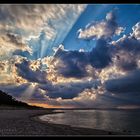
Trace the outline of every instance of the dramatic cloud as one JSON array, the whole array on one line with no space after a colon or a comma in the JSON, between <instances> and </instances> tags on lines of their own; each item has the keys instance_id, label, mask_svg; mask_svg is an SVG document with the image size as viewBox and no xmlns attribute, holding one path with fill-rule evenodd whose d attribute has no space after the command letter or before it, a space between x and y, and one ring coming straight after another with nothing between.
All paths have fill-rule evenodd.
<instances>
[{"instance_id":1,"label":"dramatic cloud","mask_svg":"<svg viewBox=\"0 0 140 140\"><path fill-rule=\"evenodd\" d=\"M1 26L6 29L9 30L13 30L16 28L20 29L19 30L19 33L27 34L31 34L32 35L36 32L37 32L45 25L49 25L45 27L50 29L46 30L48 31L51 31L50 34L53 34L54 30L55 29L52 29L56 27L55 21L62 22L61 20L67 18L67 20L63 20L63 22L65 22L68 24L69 21L72 25L72 21L68 20L67 16L72 16L71 17L71 18L76 19L80 13L84 9L86 5L81 5L63 4L62 5L56 4L48 4L44 5L40 4L36 5L29 4L31 5L21 5L23 4L16 5L12 5L9 4L5 5L1 5L0 8L1 13L0 16ZM58 23L57 23L59 27L60 27ZM53 27L54 24L55 27ZM51 24L52 21L52 25Z\"/></svg>"},{"instance_id":2,"label":"dramatic cloud","mask_svg":"<svg viewBox=\"0 0 140 140\"><path fill-rule=\"evenodd\" d=\"M133 28L133 32L129 35L125 35L121 38L115 42L113 42L113 44L115 47L114 52L112 52L113 60L115 64L123 70L125 71L129 71L134 70L138 68L139 68L139 64L140 56L139 54L140 50L140 41L136 35L135 36L136 31L138 35L139 30L137 29L139 24L137 23Z\"/></svg>"},{"instance_id":3,"label":"dramatic cloud","mask_svg":"<svg viewBox=\"0 0 140 140\"><path fill-rule=\"evenodd\" d=\"M45 106L64 107L113 107L132 104L136 105L140 104L138 99L140 90L139 86L140 78L140 22L136 23L132 28L132 33L116 38L116 36L121 34L124 30L124 28L119 26L115 13L115 11L107 13L105 20L89 23L84 29L80 26L76 29L81 28L78 32L78 38L85 42L88 40L92 40L91 47L90 51L84 50L81 44L81 49L76 47L75 43L70 43L75 50L68 49L64 40L67 35L74 24L84 10L87 5L59 4L51 4L49 5L8 5L0 6L0 66L0 89L9 93L20 100L23 100L31 104L36 104ZM65 43L65 48L61 44ZM76 26L81 24L79 22Z\"/></svg>"},{"instance_id":4,"label":"dramatic cloud","mask_svg":"<svg viewBox=\"0 0 140 140\"><path fill-rule=\"evenodd\" d=\"M128 71L135 70L137 67L137 61L136 54L129 52L123 51L119 51L115 57L115 62L118 67L124 71Z\"/></svg>"},{"instance_id":5,"label":"dramatic cloud","mask_svg":"<svg viewBox=\"0 0 140 140\"><path fill-rule=\"evenodd\" d=\"M116 77L116 79L107 79L106 83L105 81L106 89L109 91L113 93L129 93L134 94L135 92L137 93L140 91L139 86L139 79L140 73L139 69L140 63L140 54L139 56L140 48L140 43L138 35L140 30L139 29L139 23L138 23L132 28L133 30L133 32L126 36L125 34L122 38L121 38L112 44L115 46L115 49L112 56L113 56L112 60L113 60L114 65L118 67L119 69L125 73L124 75L120 75L120 77Z\"/></svg>"},{"instance_id":6,"label":"dramatic cloud","mask_svg":"<svg viewBox=\"0 0 140 140\"><path fill-rule=\"evenodd\" d=\"M136 95L135 96L131 94L125 94L125 96L121 95L122 96L117 96L113 94L114 95L108 94L97 94L91 89L86 89L82 92L76 97L72 99L64 99L60 98L54 99L47 97L49 96L44 96L44 98L40 100L42 101L32 98L31 98L29 102L32 104L44 106L49 107L72 107L92 108L90 107L101 108L119 107L128 106L136 106L140 105L139 100L140 99L136 99L140 97L140 96ZM49 106L49 105L53 105L54 106Z\"/></svg>"},{"instance_id":7,"label":"dramatic cloud","mask_svg":"<svg viewBox=\"0 0 140 140\"><path fill-rule=\"evenodd\" d=\"M111 58L109 50L109 46L111 49L111 46L106 42L107 41L103 39L99 39L97 42L96 46L93 49L90 53L89 57L91 65L96 68L103 68L107 66L111 62Z\"/></svg>"},{"instance_id":8,"label":"dramatic cloud","mask_svg":"<svg viewBox=\"0 0 140 140\"><path fill-rule=\"evenodd\" d=\"M16 84L14 85L20 84L27 83L27 80L24 79L18 75L16 65L15 67L15 63L19 63L24 60L23 59L22 57L14 56L9 59L5 60L1 60L0 63L1 68L0 75L0 83L3 84Z\"/></svg>"},{"instance_id":9,"label":"dramatic cloud","mask_svg":"<svg viewBox=\"0 0 140 140\"><path fill-rule=\"evenodd\" d=\"M48 55L42 53L48 49L51 45L56 46L60 44L64 39L67 34L80 15L84 10L86 7L86 5L81 5L65 4L59 5L61 4L48 4L44 5L40 4L34 5L35 4L25 5L20 4L16 5L7 4L5 5L0 5L0 42L1 42L0 46L1 52L0 51L0 56L2 56L2 59L6 59L13 55L13 54L20 55L22 52L22 56L32 59L37 59L44 56ZM46 40L40 39L42 40L37 40L40 34L43 30L46 36ZM34 47L37 47L38 53L38 57L34 56L36 48ZM44 45L40 42L42 42L44 41ZM33 42L35 42L35 46ZM10 49L5 49L8 48Z\"/></svg>"},{"instance_id":10,"label":"dramatic cloud","mask_svg":"<svg viewBox=\"0 0 140 140\"><path fill-rule=\"evenodd\" d=\"M111 92L124 93L126 92L127 93L131 92L133 94L132 92L140 92L140 88L139 84L140 80L140 70L135 70L137 71L132 71L134 72L130 73L126 76L116 79L106 81L105 86L106 84L106 89Z\"/></svg>"},{"instance_id":11,"label":"dramatic cloud","mask_svg":"<svg viewBox=\"0 0 140 140\"><path fill-rule=\"evenodd\" d=\"M1 36L0 34L0 50L1 48L0 55L0 60L5 60L10 58L11 56L12 58L12 53L18 49L20 49L22 51L28 51L26 52L31 53L31 49L22 41L21 37L15 34L8 33L4 34L4 32Z\"/></svg>"},{"instance_id":12,"label":"dramatic cloud","mask_svg":"<svg viewBox=\"0 0 140 140\"><path fill-rule=\"evenodd\" d=\"M132 29L133 31L132 36L133 36L137 39L139 40L140 38L140 22L138 22L135 26L134 25Z\"/></svg>"},{"instance_id":13,"label":"dramatic cloud","mask_svg":"<svg viewBox=\"0 0 140 140\"><path fill-rule=\"evenodd\" d=\"M17 98L23 97L22 96L22 94L25 93L25 89L26 91L29 86L29 84L27 83L25 84L23 84L18 86L14 84L12 84L0 85L1 90L2 90L7 93L8 93Z\"/></svg>"},{"instance_id":14,"label":"dramatic cloud","mask_svg":"<svg viewBox=\"0 0 140 140\"><path fill-rule=\"evenodd\" d=\"M86 89L86 88L89 89L93 88L96 92L96 87L99 86L100 86L100 82L96 81L92 80L94 81L90 81L76 82L66 83L54 85L39 85L39 89L40 87L41 89L46 90L47 93L45 94L51 98L57 98L61 97L63 99L71 99L78 96L79 94L80 93Z\"/></svg>"},{"instance_id":15,"label":"dramatic cloud","mask_svg":"<svg viewBox=\"0 0 140 140\"><path fill-rule=\"evenodd\" d=\"M115 13L113 12L111 12L106 15L106 19L99 22L94 22L90 24L89 24L84 28L86 29L79 29L78 34L79 32L78 38L81 39L91 39L98 38L96 39L103 38L112 38L114 34L115 35L121 35L119 34L125 30L123 28L118 26L116 19Z\"/></svg>"},{"instance_id":16,"label":"dramatic cloud","mask_svg":"<svg viewBox=\"0 0 140 140\"><path fill-rule=\"evenodd\" d=\"M63 48L63 46L60 46L56 51L54 57L53 55L53 59L52 63L54 63L54 68L56 72L58 74L68 78L72 77L76 78L80 78L84 77L91 76L91 71L93 72L95 68L96 69L99 69L103 68L107 66L111 63L111 56L109 51L109 47L112 47L103 39L99 39L97 42L96 47L91 50L93 51L89 52L73 51L68 51ZM94 73L92 75L92 77L96 77Z\"/></svg>"},{"instance_id":17,"label":"dramatic cloud","mask_svg":"<svg viewBox=\"0 0 140 140\"><path fill-rule=\"evenodd\" d=\"M18 69L17 70L19 75L28 80L31 82L44 83L48 82L47 81L47 77L46 72L40 70L39 67L40 69L40 64L37 63L37 61L34 65L33 63L33 67L30 61L24 59L22 62L23 63L19 63L15 64ZM30 67L31 65L31 69Z\"/></svg>"},{"instance_id":18,"label":"dramatic cloud","mask_svg":"<svg viewBox=\"0 0 140 140\"><path fill-rule=\"evenodd\" d=\"M59 62L56 67L58 73L63 75L65 77L75 77L79 78L82 77L87 76L86 67L86 66L88 63L88 54L83 52L75 51L67 51L61 48L59 48L55 54L54 57L59 60Z\"/></svg>"}]
</instances>

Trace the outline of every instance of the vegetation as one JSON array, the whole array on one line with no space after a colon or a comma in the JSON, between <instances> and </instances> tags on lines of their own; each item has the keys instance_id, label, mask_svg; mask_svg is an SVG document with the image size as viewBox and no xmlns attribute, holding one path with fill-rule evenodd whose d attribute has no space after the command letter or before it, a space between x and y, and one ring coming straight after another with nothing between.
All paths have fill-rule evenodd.
<instances>
[{"instance_id":1,"label":"vegetation","mask_svg":"<svg viewBox=\"0 0 140 140\"><path fill-rule=\"evenodd\" d=\"M19 107L33 109L38 109L41 107L31 106L24 102L19 101L14 98L10 95L8 95L8 94L3 92L3 91L0 90L0 106L6 106L15 107Z\"/></svg>"}]
</instances>

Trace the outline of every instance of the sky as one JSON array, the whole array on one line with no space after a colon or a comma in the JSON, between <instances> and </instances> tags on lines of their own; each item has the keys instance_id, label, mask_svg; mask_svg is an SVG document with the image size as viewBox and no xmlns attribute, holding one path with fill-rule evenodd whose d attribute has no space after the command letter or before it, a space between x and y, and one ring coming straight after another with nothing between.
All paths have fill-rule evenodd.
<instances>
[{"instance_id":1,"label":"sky","mask_svg":"<svg viewBox=\"0 0 140 140\"><path fill-rule=\"evenodd\" d=\"M140 79L140 4L18 4L14 5L6 4L1 4L0 7L0 89L16 98L29 104L50 108L132 108L140 108L140 85L139 87Z\"/></svg>"}]
</instances>

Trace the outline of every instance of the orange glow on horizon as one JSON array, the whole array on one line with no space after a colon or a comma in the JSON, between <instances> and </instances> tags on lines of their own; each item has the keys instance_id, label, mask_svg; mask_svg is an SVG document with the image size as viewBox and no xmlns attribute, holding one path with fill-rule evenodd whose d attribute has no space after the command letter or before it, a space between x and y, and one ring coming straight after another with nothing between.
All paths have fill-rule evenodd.
<instances>
[{"instance_id":1,"label":"orange glow on horizon","mask_svg":"<svg viewBox=\"0 0 140 140\"><path fill-rule=\"evenodd\" d=\"M60 106L50 105L43 103L28 103L29 105L41 107L46 108L63 108Z\"/></svg>"},{"instance_id":2,"label":"orange glow on horizon","mask_svg":"<svg viewBox=\"0 0 140 140\"><path fill-rule=\"evenodd\" d=\"M69 109L76 108L73 106L67 106L65 107L60 105L56 106L58 105L51 105L44 103L30 103L32 102L28 103L28 105L37 106L38 107L49 108L53 108L51 109L56 108L60 109L58 108L62 109L66 108Z\"/></svg>"}]
</instances>

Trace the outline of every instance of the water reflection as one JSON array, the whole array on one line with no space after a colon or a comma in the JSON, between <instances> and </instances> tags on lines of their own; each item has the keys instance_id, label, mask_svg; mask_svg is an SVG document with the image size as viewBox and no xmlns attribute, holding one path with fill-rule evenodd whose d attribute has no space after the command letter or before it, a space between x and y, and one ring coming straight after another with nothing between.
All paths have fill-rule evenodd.
<instances>
[{"instance_id":1,"label":"water reflection","mask_svg":"<svg viewBox=\"0 0 140 140\"><path fill-rule=\"evenodd\" d=\"M140 111L127 111L119 110L115 111L109 110L59 110L59 112L64 112L66 113L61 113L45 115L39 117L44 121L47 121L51 123L62 124L70 125L78 127L83 127L90 128L107 130L116 131L131 131L135 133L140 134L140 118L139 120L140 115Z\"/></svg>"}]
</instances>

